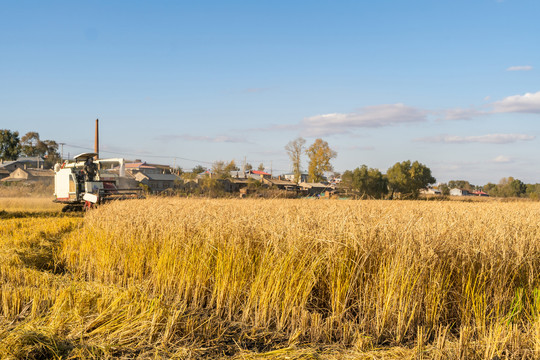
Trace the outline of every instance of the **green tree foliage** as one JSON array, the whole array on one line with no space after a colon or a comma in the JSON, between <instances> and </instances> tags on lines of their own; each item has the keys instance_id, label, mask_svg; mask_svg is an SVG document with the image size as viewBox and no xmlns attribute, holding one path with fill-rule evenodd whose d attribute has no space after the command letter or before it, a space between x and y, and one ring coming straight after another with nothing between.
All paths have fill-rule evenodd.
<instances>
[{"instance_id":1,"label":"green tree foliage","mask_svg":"<svg viewBox=\"0 0 540 360\"><path fill-rule=\"evenodd\" d=\"M36 132L27 132L21 139L21 146L22 152L25 156L30 157L39 156L38 150L38 146L40 142L39 134Z\"/></svg>"},{"instance_id":2,"label":"green tree foliage","mask_svg":"<svg viewBox=\"0 0 540 360\"><path fill-rule=\"evenodd\" d=\"M387 178L393 195L394 192L398 192L407 197L417 198L421 189L425 188L429 185L435 183L436 179L431 174L431 170L426 166L416 161L413 163L409 160L399 163L399 162L387 170Z\"/></svg>"},{"instance_id":3,"label":"green tree foliage","mask_svg":"<svg viewBox=\"0 0 540 360\"><path fill-rule=\"evenodd\" d=\"M468 182L470 181L462 180L452 180L448 182L448 187L451 189L457 188L460 189L464 189L470 191L474 190L475 188L476 187Z\"/></svg>"},{"instance_id":4,"label":"green tree foliage","mask_svg":"<svg viewBox=\"0 0 540 360\"><path fill-rule=\"evenodd\" d=\"M250 163L246 163L244 167L245 172L246 171L249 171L253 169L253 167Z\"/></svg>"},{"instance_id":5,"label":"green tree foliage","mask_svg":"<svg viewBox=\"0 0 540 360\"><path fill-rule=\"evenodd\" d=\"M343 173L342 178L342 186L350 188L359 193L362 198L375 198L379 199L388 193L388 183L386 177L377 169L369 168L365 165L360 166L362 167L357 168L352 171L348 170Z\"/></svg>"},{"instance_id":6,"label":"green tree foliage","mask_svg":"<svg viewBox=\"0 0 540 360\"><path fill-rule=\"evenodd\" d=\"M192 170L192 173L199 174L204 173L206 170L206 168L201 165L199 165L195 166Z\"/></svg>"},{"instance_id":7,"label":"green tree foliage","mask_svg":"<svg viewBox=\"0 0 540 360\"><path fill-rule=\"evenodd\" d=\"M331 149L326 141L324 141L321 139L316 139L314 143L306 150L309 160L308 170L310 182L319 182L324 180L324 173L328 171L332 171L333 168L330 162L333 158L337 157L337 152Z\"/></svg>"},{"instance_id":8,"label":"green tree foliage","mask_svg":"<svg viewBox=\"0 0 540 360\"><path fill-rule=\"evenodd\" d=\"M523 197L527 195L528 186L518 179L511 177L501 179L498 185L489 183L483 187L483 190L491 196L500 197Z\"/></svg>"},{"instance_id":9,"label":"green tree foliage","mask_svg":"<svg viewBox=\"0 0 540 360\"><path fill-rule=\"evenodd\" d=\"M217 178L222 179L226 179L231 177L230 172L233 171L239 171L239 169L236 165L235 161L233 160L228 163L226 163L223 161L217 161L213 163L212 168L212 174L216 176Z\"/></svg>"},{"instance_id":10,"label":"green tree foliage","mask_svg":"<svg viewBox=\"0 0 540 360\"><path fill-rule=\"evenodd\" d=\"M35 132L27 132L21 139L21 145L22 153L26 156L30 157L37 156L45 159L46 167L52 167L55 163L60 161L60 155L58 151L58 144L53 140L40 140L39 133Z\"/></svg>"},{"instance_id":11,"label":"green tree foliage","mask_svg":"<svg viewBox=\"0 0 540 360\"><path fill-rule=\"evenodd\" d=\"M265 171L265 167L263 163L260 163L257 170L260 171Z\"/></svg>"},{"instance_id":12,"label":"green tree foliage","mask_svg":"<svg viewBox=\"0 0 540 360\"><path fill-rule=\"evenodd\" d=\"M12 160L16 160L21 153L19 134L17 131L13 132L10 130L4 129L0 131L0 159L6 161Z\"/></svg>"},{"instance_id":13,"label":"green tree foliage","mask_svg":"<svg viewBox=\"0 0 540 360\"><path fill-rule=\"evenodd\" d=\"M224 161L215 161L212 165L211 172L214 177L214 175L218 178L226 178L225 167L226 166Z\"/></svg>"},{"instance_id":14,"label":"green tree foliage","mask_svg":"<svg viewBox=\"0 0 540 360\"><path fill-rule=\"evenodd\" d=\"M238 166L236 164L234 160L232 160L226 165L225 166L224 171L228 174L230 174L231 171L238 171L240 170Z\"/></svg>"},{"instance_id":15,"label":"green tree foliage","mask_svg":"<svg viewBox=\"0 0 540 360\"><path fill-rule=\"evenodd\" d=\"M443 195L449 195L450 193L450 189L451 189L449 185L445 183L440 183L437 188L441 193Z\"/></svg>"},{"instance_id":16,"label":"green tree foliage","mask_svg":"<svg viewBox=\"0 0 540 360\"><path fill-rule=\"evenodd\" d=\"M297 184L299 182L301 175L301 158L304 151L304 147L306 140L301 137L289 142L285 147L287 153L291 161L293 171L294 175L294 180Z\"/></svg>"},{"instance_id":17,"label":"green tree foliage","mask_svg":"<svg viewBox=\"0 0 540 360\"><path fill-rule=\"evenodd\" d=\"M538 184L527 184L526 187L526 193L529 198L536 200L540 200L540 184L536 183Z\"/></svg>"}]
</instances>

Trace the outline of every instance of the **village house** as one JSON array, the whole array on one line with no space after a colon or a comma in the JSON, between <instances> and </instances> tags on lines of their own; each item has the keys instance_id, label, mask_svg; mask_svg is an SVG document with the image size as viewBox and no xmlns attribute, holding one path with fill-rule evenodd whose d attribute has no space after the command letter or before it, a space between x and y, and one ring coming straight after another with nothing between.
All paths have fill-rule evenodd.
<instances>
[{"instance_id":1,"label":"village house","mask_svg":"<svg viewBox=\"0 0 540 360\"><path fill-rule=\"evenodd\" d=\"M2 169L0 167L0 180L5 178L9 177L10 173L8 170Z\"/></svg>"},{"instance_id":2,"label":"village house","mask_svg":"<svg viewBox=\"0 0 540 360\"><path fill-rule=\"evenodd\" d=\"M293 173L287 173L280 176L283 180L294 181L295 174ZM299 182L307 182L309 176L307 172L302 172L300 175Z\"/></svg>"},{"instance_id":3,"label":"village house","mask_svg":"<svg viewBox=\"0 0 540 360\"><path fill-rule=\"evenodd\" d=\"M125 166L126 173L133 176L138 173L149 174L163 174L164 172L163 170L155 166L147 164L146 162L142 162L138 162L130 163L126 163Z\"/></svg>"},{"instance_id":4,"label":"village house","mask_svg":"<svg viewBox=\"0 0 540 360\"><path fill-rule=\"evenodd\" d=\"M294 191L298 190L298 185L295 183L291 181L278 179L269 179L263 178L262 183L269 186L270 187L274 187L281 190Z\"/></svg>"},{"instance_id":5,"label":"village house","mask_svg":"<svg viewBox=\"0 0 540 360\"><path fill-rule=\"evenodd\" d=\"M252 178L259 181L263 179L269 179L271 178L271 174L263 171L257 170L250 170L246 171L246 176L250 178Z\"/></svg>"},{"instance_id":6,"label":"village house","mask_svg":"<svg viewBox=\"0 0 540 360\"><path fill-rule=\"evenodd\" d=\"M455 188L450 190L450 195L453 196L471 196L472 194L472 193L465 189L464 189Z\"/></svg>"},{"instance_id":7,"label":"village house","mask_svg":"<svg viewBox=\"0 0 540 360\"><path fill-rule=\"evenodd\" d=\"M303 182L298 184L299 187L301 191L305 194L309 196L324 194L326 191L330 191L334 188L330 185L325 184L321 183L311 183Z\"/></svg>"},{"instance_id":8,"label":"village house","mask_svg":"<svg viewBox=\"0 0 540 360\"><path fill-rule=\"evenodd\" d=\"M12 172L11 172L9 176L0 180L3 182L22 182L27 181L47 183L52 183L54 176L54 171L49 169L50 170L36 169L26 169L18 168Z\"/></svg>"},{"instance_id":9,"label":"village house","mask_svg":"<svg viewBox=\"0 0 540 360\"><path fill-rule=\"evenodd\" d=\"M175 181L179 181L182 179L174 174L151 173L141 172L137 172L134 176L133 174L135 180L149 187L152 192L157 193L161 192L164 190L169 189L174 187Z\"/></svg>"},{"instance_id":10,"label":"village house","mask_svg":"<svg viewBox=\"0 0 540 360\"><path fill-rule=\"evenodd\" d=\"M432 188L433 187L428 187L428 188L420 190L420 194L429 195L440 195L442 194L440 190Z\"/></svg>"},{"instance_id":11,"label":"village house","mask_svg":"<svg viewBox=\"0 0 540 360\"><path fill-rule=\"evenodd\" d=\"M20 157L16 160L10 161L4 161L0 160L0 169L6 170L12 172L19 168L25 169L30 168L43 168L44 163L44 159L40 157Z\"/></svg>"}]
</instances>

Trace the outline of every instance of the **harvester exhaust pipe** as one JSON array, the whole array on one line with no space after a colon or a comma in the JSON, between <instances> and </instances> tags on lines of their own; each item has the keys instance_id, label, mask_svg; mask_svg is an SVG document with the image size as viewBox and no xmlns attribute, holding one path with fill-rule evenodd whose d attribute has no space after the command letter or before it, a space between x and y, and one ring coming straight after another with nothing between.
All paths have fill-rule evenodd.
<instances>
[{"instance_id":1,"label":"harvester exhaust pipe","mask_svg":"<svg viewBox=\"0 0 540 360\"><path fill-rule=\"evenodd\" d=\"M95 158L96 160L99 159L99 119L96 119L95 126L95 137L94 152L97 154Z\"/></svg>"}]
</instances>

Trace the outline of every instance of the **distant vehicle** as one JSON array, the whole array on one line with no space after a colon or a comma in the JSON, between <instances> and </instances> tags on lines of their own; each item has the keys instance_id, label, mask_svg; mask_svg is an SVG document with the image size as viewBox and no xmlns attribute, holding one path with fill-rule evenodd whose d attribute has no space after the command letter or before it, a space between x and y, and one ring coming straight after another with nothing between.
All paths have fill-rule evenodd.
<instances>
[{"instance_id":1,"label":"distant vehicle","mask_svg":"<svg viewBox=\"0 0 540 360\"><path fill-rule=\"evenodd\" d=\"M54 168L55 172L54 183L54 202L61 203L67 205L61 210L64 212L86 210L95 206L109 201L116 200L133 199L142 198L142 189L133 188L131 189L122 189L118 186L121 179L125 174L124 159L119 158L113 159L106 159L92 160L98 155L95 153L83 153L76 156L73 162L66 161L62 164L56 164ZM107 164L115 164L120 163L119 174L108 172L101 168Z\"/></svg>"}]
</instances>

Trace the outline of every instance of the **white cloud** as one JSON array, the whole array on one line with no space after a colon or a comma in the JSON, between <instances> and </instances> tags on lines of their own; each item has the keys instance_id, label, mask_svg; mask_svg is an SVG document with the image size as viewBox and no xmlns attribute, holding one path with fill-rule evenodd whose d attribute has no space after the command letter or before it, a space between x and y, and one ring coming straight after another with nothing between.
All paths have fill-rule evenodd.
<instances>
[{"instance_id":1,"label":"white cloud","mask_svg":"<svg viewBox=\"0 0 540 360\"><path fill-rule=\"evenodd\" d=\"M414 139L418 142L443 143L455 143L459 144L464 143L480 143L503 144L513 143L519 141L527 141L535 139L535 136L522 134L486 134L488 135L470 136L463 136L443 135Z\"/></svg>"},{"instance_id":2,"label":"white cloud","mask_svg":"<svg viewBox=\"0 0 540 360\"><path fill-rule=\"evenodd\" d=\"M493 162L498 163L508 163L512 161L512 159L510 157L501 155L493 159Z\"/></svg>"},{"instance_id":3,"label":"white cloud","mask_svg":"<svg viewBox=\"0 0 540 360\"><path fill-rule=\"evenodd\" d=\"M533 69L533 67L529 65L524 65L526 66L512 66L506 69L506 71L529 71Z\"/></svg>"},{"instance_id":4,"label":"white cloud","mask_svg":"<svg viewBox=\"0 0 540 360\"><path fill-rule=\"evenodd\" d=\"M457 108L453 109L449 109L444 111L444 120L469 120L473 118L478 116L487 115L488 113L484 111L477 110L473 108L465 109L460 108Z\"/></svg>"},{"instance_id":5,"label":"white cloud","mask_svg":"<svg viewBox=\"0 0 540 360\"><path fill-rule=\"evenodd\" d=\"M540 91L535 93L527 93L523 95L515 95L507 97L502 100L493 103L494 113L510 113L514 112L523 113L540 113Z\"/></svg>"},{"instance_id":6,"label":"white cloud","mask_svg":"<svg viewBox=\"0 0 540 360\"><path fill-rule=\"evenodd\" d=\"M351 113L334 113L318 115L306 118L301 122L301 126L306 136L316 136L345 133L350 132L353 128L391 126L405 123L422 122L426 121L427 112L423 110L411 107L398 103L364 107L357 112Z\"/></svg>"}]
</instances>

